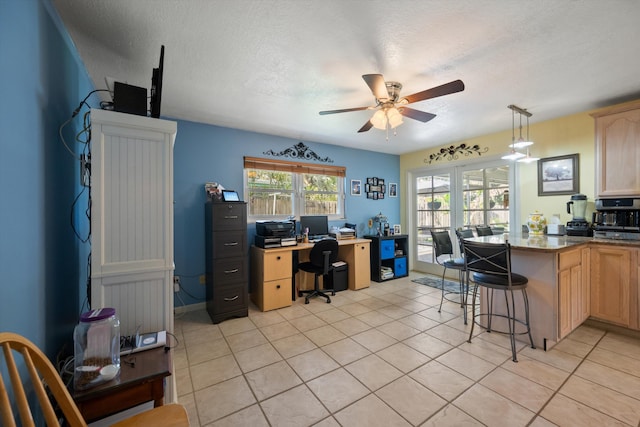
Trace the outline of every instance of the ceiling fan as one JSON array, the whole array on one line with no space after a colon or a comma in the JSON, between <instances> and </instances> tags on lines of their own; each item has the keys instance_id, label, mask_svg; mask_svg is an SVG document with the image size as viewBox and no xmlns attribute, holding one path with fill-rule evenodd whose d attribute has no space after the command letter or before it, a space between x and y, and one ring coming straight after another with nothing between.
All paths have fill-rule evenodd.
<instances>
[{"instance_id":1,"label":"ceiling fan","mask_svg":"<svg viewBox=\"0 0 640 427\"><path fill-rule=\"evenodd\" d=\"M457 80L401 98L398 96L403 85L399 82L385 81L381 74L366 74L362 76L377 101L375 106L360 107L345 109L322 111L318 113L322 115L365 110L378 109L372 118L360 128L357 132L365 132L374 127L384 130L389 127L394 128L403 122L401 116L424 122L432 119L437 115L405 107L409 104L458 92L463 91L465 87L461 80Z\"/></svg>"}]
</instances>

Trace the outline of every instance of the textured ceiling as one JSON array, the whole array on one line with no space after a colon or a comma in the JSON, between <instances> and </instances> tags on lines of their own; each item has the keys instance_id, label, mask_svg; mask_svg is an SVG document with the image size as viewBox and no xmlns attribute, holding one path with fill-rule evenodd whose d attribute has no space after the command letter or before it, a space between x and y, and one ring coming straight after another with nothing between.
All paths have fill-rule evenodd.
<instances>
[{"instance_id":1,"label":"textured ceiling","mask_svg":"<svg viewBox=\"0 0 640 427\"><path fill-rule=\"evenodd\" d=\"M105 77L150 89L152 69L158 65L161 44L165 46L162 116L294 138L397 154L407 153L511 128L510 103L530 110L534 123L640 97L640 57L638 53L640 1L632 0L437 0L52 0L80 53L96 88L105 88ZM356 132L373 114L372 110L320 116L318 111L375 105L374 98L361 76L373 72L403 84L401 95L408 95L461 78L467 88L462 92L412 104L413 108L438 115L427 124L408 119L387 139L384 131L373 129L365 133Z\"/></svg>"}]
</instances>

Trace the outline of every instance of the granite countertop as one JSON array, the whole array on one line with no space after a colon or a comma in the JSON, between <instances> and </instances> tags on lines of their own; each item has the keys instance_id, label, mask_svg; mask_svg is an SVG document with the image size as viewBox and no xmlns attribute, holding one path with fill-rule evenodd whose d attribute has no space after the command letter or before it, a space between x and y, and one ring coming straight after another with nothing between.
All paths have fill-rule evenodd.
<instances>
[{"instance_id":1,"label":"granite countertop","mask_svg":"<svg viewBox=\"0 0 640 427\"><path fill-rule=\"evenodd\" d=\"M640 241L632 240L626 240L606 239L589 237L571 236L543 235L529 235L517 233L505 234L498 235L479 237L468 240L491 243L503 243L506 237L513 249L525 249L550 252L573 248L591 243L619 246L640 248Z\"/></svg>"}]
</instances>

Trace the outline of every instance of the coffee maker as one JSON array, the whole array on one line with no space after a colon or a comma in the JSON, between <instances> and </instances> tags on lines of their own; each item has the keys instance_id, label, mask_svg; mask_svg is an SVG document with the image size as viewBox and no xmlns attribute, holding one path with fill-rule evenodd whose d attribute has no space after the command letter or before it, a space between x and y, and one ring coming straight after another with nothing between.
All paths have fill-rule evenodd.
<instances>
[{"instance_id":1,"label":"coffee maker","mask_svg":"<svg viewBox=\"0 0 640 427\"><path fill-rule=\"evenodd\" d=\"M593 232L591 226L586 220L587 195L582 194L573 194L570 200L567 204L567 213L574 215L571 221L567 222L566 228L566 234L570 236L591 236Z\"/></svg>"}]
</instances>

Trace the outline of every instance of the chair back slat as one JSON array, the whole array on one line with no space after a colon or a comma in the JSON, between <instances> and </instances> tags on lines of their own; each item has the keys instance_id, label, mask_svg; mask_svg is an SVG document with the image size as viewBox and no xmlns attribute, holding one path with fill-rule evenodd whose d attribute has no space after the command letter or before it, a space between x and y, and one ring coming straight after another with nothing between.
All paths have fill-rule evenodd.
<instances>
[{"instance_id":1,"label":"chair back slat","mask_svg":"<svg viewBox=\"0 0 640 427\"><path fill-rule=\"evenodd\" d=\"M464 240L463 244L465 264L467 271L471 272L488 274L505 277L511 282L511 274L510 247L509 243L499 243L501 244L492 243L476 242Z\"/></svg>"},{"instance_id":2,"label":"chair back slat","mask_svg":"<svg viewBox=\"0 0 640 427\"><path fill-rule=\"evenodd\" d=\"M0 339L13 393L21 422L22 426L34 426L33 416L30 409L24 385L13 356L13 349L22 356L22 360L27 371L30 382L30 389L34 390L43 415L48 426L58 426L59 422L55 412L53 399L62 412L68 424L73 427L87 427L86 423L54 366L43 352L29 340L17 334L6 332L0 332ZM5 382L0 377L0 410L2 417L3 426L12 427L16 425L15 417L12 411Z\"/></svg>"},{"instance_id":3,"label":"chair back slat","mask_svg":"<svg viewBox=\"0 0 640 427\"><path fill-rule=\"evenodd\" d=\"M453 247L451 239L448 231L437 231L431 230L432 240L433 240L436 257L437 260L441 255L448 255L453 256Z\"/></svg>"},{"instance_id":4,"label":"chair back slat","mask_svg":"<svg viewBox=\"0 0 640 427\"><path fill-rule=\"evenodd\" d=\"M492 231L491 227L487 226L478 226L477 225L476 230L478 237L485 236L489 236L493 235L493 231Z\"/></svg>"}]
</instances>

